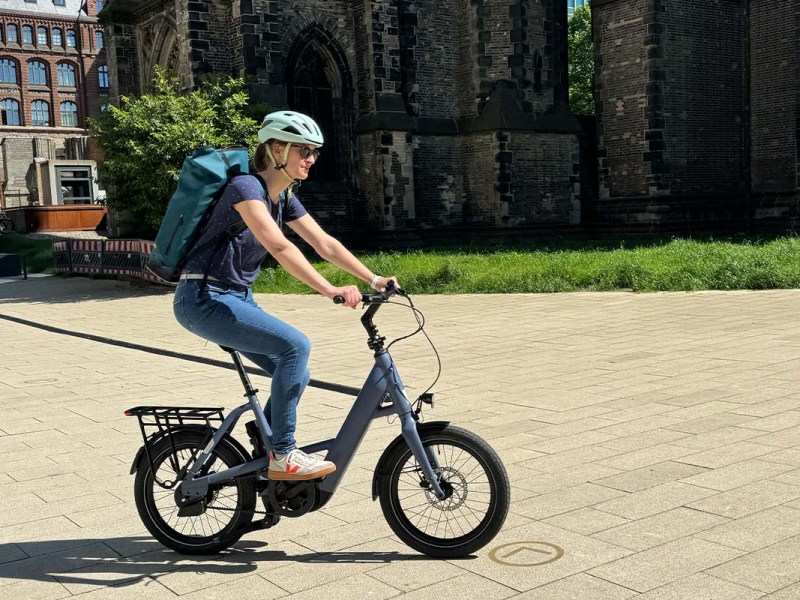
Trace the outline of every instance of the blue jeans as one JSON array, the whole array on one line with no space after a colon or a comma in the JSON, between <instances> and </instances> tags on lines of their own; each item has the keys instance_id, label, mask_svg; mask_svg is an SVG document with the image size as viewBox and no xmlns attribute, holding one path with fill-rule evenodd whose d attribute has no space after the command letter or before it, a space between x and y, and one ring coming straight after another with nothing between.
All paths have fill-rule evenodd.
<instances>
[{"instance_id":1,"label":"blue jeans","mask_svg":"<svg viewBox=\"0 0 800 600\"><path fill-rule=\"evenodd\" d=\"M287 452L295 448L296 408L300 398L311 377L307 365L310 353L310 342L303 333L267 313L256 304L249 288L228 289L209 280L203 290L201 280L186 280L180 282L175 292L173 306L175 317L182 326L201 337L220 345L236 349L272 377L270 398L265 408L265 414L272 430L271 443L275 452Z\"/></svg>"}]
</instances>

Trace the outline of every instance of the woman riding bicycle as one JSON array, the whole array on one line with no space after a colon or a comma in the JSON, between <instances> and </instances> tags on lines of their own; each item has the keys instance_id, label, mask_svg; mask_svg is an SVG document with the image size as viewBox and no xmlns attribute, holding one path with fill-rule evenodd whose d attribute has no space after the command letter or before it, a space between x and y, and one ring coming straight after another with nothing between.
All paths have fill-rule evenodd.
<instances>
[{"instance_id":1,"label":"woman riding bicycle","mask_svg":"<svg viewBox=\"0 0 800 600\"><path fill-rule=\"evenodd\" d=\"M336 470L335 464L306 454L297 448L294 437L297 404L311 377L307 366L311 343L304 334L260 308L253 299L251 287L267 254L272 255L288 273L326 297L343 296L345 306L355 308L363 297L356 286L335 287L316 271L295 245L284 236L280 228L285 223L323 258L382 291L392 278L375 275L337 240L327 234L307 212L292 191L293 186L306 179L319 156L324 137L314 119L296 112L278 111L266 116L258 133L259 142L254 161L254 174L234 177L226 187L196 245L216 238L241 218L248 228L222 245L217 244L190 256L175 293L174 312L179 323L192 332L215 343L238 350L272 377L271 394L264 411L273 431L268 478L278 480L301 480L319 478Z\"/></svg>"}]
</instances>

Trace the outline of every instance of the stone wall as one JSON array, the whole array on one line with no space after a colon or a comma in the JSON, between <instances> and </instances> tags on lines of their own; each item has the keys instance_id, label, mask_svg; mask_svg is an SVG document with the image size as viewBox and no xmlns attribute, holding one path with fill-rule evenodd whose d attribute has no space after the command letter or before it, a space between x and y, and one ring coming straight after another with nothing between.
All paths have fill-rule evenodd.
<instances>
[{"instance_id":1,"label":"stone wall","mask_svg":"<svg viewBox=\"0 0 800 600\"><path fill-rule=\"evenodd\" d=\"M647 76L645 62L647 58L646 44L649 26L645 21L646 0L610 2L593 9L593 33L597 74L595 91L598 128L600 199L624 196L644 195L648 193L648 178L651 167L642 160L647 149L648 137L663 144L663 129L657 121L650 123L645 119ZM652 127L653 133L647 133Z\"/></svg>"},{"instance_id":2,"label":"stone wall","mask_svg":"<svg viewBox=\"0 0 800 600\"><path fill-rule=\"evenodd\" d=\"M800 90L800 78L797 73L800 66L798 21L800 17L800 3L795 0L772 0L767 3L751 2L750 34L751 38L751 79L752 183L754 192L779 192L798 189L798 125L800 121L800 106L797 101Z\"/></svg>"},{"instance_id":3,"label":"stone wall","mask_svg":"<svg viewBox=\"0 0 800 600\"><path fill-rule=\"evenodd\" d=\"M654 173L652 188L676 195L703 194L741 194L744 186L743 174L744 168L744 86L743 65L744 59L742 5L741 0L664 0L664 15L655 23L662 43L653 45L648 51L658 55L650 68L656 70L648 85L648 91L660 95L648 95L648 102L663 103L663 127L649 131L651 137L660 134L662 139L649 139L649 150Z\"/></svg>"},{"instance_id":4,"label":"stone wall","mask_svg":"<svg viewBox=\"0 0 800 600\"><path fill-rule=\"evenodd\" d=\"M592 4L597 63L596 92L598 115L600 199L595 205L599 223L626 225L646 224L652 228L708 228L758 229L769 221L772 228L798 226L798 134L800 118L800 0L755 1L751 0L595 0Z\"/></svg>"}]
</instances>

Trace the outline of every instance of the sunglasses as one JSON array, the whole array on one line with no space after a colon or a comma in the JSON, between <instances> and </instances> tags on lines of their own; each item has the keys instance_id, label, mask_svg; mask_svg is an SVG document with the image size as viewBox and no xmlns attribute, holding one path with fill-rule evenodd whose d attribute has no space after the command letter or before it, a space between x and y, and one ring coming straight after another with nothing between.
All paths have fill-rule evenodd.
<instances>
[{"instance_id":1,"label":"sunglasses","mask_svg":"<svg viewBox=\"0 0 800 600\"><path fill-rule=\"evenodd\" d=\"M306 146L299 146L298 149L300 155L302 159L306 159L310 156L314 156L313 157L315 161L319 158L320 152L317 148L313 149Z\"/></svg>"}]
</instances>

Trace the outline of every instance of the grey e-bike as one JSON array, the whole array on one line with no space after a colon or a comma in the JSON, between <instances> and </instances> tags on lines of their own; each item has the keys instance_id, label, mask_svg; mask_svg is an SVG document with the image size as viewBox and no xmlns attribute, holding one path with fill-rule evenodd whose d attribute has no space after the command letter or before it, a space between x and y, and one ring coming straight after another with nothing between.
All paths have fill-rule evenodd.
<instances>
[{"instance_id":1,"label":"grey e-bike","mask_svg":"<svg viewBox=\"0 0 800 600\"><path fill-rule=\"evenodd\" d=\"M373 321L374 314L396 294L407 299L422 332L424 323L407 293L391 286L383 293L362 295L366 309L361 320L368 334L368 346L374 353L375 363L336 437L301 448L308 453L327 451L326 459L338 465L335 473L309 481L272 481L267 474L271 429L238 353L227 347L245 389L246 402L225 417L222 408L144 406L129 409L125 414L137 416L144 440L130 471L135 474L135 503L148 532L164 545L184 555L217 553L235 543L245 533L274 526L283 517L299 517L326 505L336 490L373 419L397 414L401 432L388 446L377 463L372 484L373 500L379 498L384 516L394 533L412 548L431 557L454 558L469 555L486 545L500 531L509 510L510 488L507 473L496 452L478 435L443 421L420 423L419 414L424 403L432 405L432 394L424 393L414 403L410 402L388 348ZM245 425L253 449L249 451L230 434L240 417L250 410L256 418ZM265 510L255 509L259 495Z\"/></svg>"}]
</instances>

